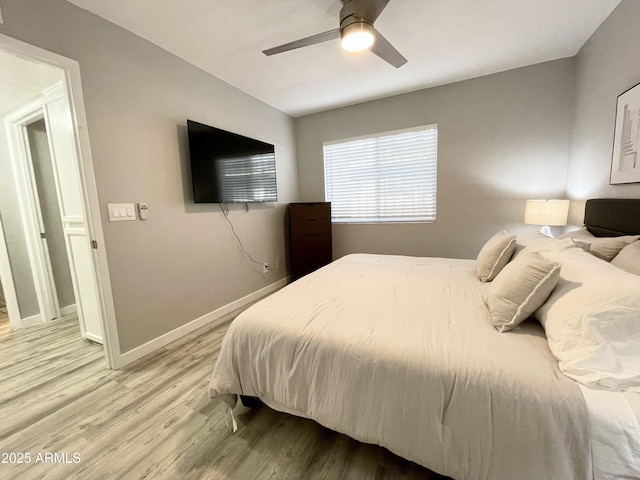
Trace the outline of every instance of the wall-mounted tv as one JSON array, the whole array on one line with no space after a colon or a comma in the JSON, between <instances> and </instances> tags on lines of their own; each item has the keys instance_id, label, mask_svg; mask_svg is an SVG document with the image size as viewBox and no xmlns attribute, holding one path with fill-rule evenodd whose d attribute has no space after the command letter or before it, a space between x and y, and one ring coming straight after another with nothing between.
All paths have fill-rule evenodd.
<instances>
[{"instance_id":1,"label":"wall-mounted tv","mask_svg":"<svg viewBox=\"0 0 640 480\"><path fill-rule=\"evenodd\" d=\"M187 120L188 133L192 178L195 203L222 203L277 202L277 192L275 150L273 145L193 121Z\"/></svg>"}]
</instances>

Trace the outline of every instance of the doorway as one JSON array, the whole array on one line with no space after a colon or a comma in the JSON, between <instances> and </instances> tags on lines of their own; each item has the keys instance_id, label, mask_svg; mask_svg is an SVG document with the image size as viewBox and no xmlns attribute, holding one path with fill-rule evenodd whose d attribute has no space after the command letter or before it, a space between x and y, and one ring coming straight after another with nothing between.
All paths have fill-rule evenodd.
<instances>
[{"instance_id":1,"label":"doorway","mask_svg":"<svg viewBox=\"0 0 640 480\"><path fill-rule=\"evenodd\" d=\"M35 98L4 116L12 172L15 181L17 200L39 312L31 317L19 319L19 327L28 327L62 317L61 300L77 299L64 307L77 313L82 338L103 344L101 313L90 239L77 167L77 159L71 125L70 107L61 82L57 82Z\"/></svg>"},{"instance_id":2,"label":"doorway","mask_svg":"<svg viewBox=\"0 0 640 480\"><path fill-rule=\"evenodd\" d=\"M13 177L18 208L0 207L0 234L0 280L10 322L14 328L22 328L34 323L43 323L77 312L83 338L103 343L108 367L119 368L121 361L98 205L80 84L79 67L76 62L0 34L0 57L12 57L15 68L0 68L0 113L3 118L5 148L10 158L10 173L6 169L8 162L0 163L0 189L5 197L7 178ZM18 105L7 106L3 91L17 86L24 92L24 86L46 77L43 71L56 72L56 81L25 92L29 99ZM12 252L12 244L21 239L26 246L21 253ZM32 292L17 296L30 281L33 285ZM31 72L27 79L18 78L23 69ZM15 228L17 223L21 224L22 232ZM18 96L13 91L12 99Z\"/></svg>"},{"instance_id":3,"label":"doorway","mask_svg":"<svg viewBox=\"0 0 640 480\"><path fill-rule=\"evenodd\" d=\"M48 304L41 311L42 322L76 313L77 310L69 259L65 242L59 203L49 141L50 141L44 116L38 115L38 119L28 124L24 128L28 155L32 174L34 203L36 210L37 228L40 232L42 247L42 258L47 274L45 287L49 293L46 297Z\"/></svg>"}]
</instances>

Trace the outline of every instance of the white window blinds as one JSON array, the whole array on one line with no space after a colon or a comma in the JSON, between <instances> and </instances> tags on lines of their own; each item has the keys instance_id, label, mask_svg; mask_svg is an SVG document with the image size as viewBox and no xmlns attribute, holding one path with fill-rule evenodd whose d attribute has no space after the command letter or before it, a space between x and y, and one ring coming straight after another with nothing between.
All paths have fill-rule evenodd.
<instances>
[{"instance_id":1,"label":"white window blinds","mask_svg":"<svg viewBox=\"0 0 640 480\"><path fill-rule=\"evenodd\" d=\"M326 200L331 202L332 221L348 223L367 222L434 222L436 217L437 172L437 124L334 142L324 142L325 190Z\"/></svg>"}]
</instances>

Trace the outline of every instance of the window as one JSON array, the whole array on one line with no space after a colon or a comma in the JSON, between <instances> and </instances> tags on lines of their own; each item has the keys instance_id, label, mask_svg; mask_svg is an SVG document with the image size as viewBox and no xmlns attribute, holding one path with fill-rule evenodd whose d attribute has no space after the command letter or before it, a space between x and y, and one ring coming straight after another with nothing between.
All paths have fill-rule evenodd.
<instances>
[{"instance_id":1,"label":"window","mask_svg":"<svg viewBox=\"0 0 640 480\"><path fill-rule=\"evenodd\" d=\"M437 164L437 124L415 128L338 141L324 143L325 191L326 200L332 202L332 221L346 223L427 222L436 221Z\"/></svg>"}]
</instances>

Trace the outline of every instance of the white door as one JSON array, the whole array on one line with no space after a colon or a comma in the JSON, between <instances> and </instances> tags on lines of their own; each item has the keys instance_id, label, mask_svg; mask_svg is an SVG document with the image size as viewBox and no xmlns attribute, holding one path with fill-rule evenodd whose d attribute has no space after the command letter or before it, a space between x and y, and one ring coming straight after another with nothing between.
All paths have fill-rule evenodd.
<instances>
[{"instance_id":1,"label":"white door","mask_svg":"<svg viewBox=\"0 0 640 480\"><path fill-rule=\"evenodd\" d=\"M29 142L28 125L24 124L21 130L24 147L25 158L27 162L26 168L30 183L29 193L32 197L29 203L33 209L32 216L35 223L32 227L36 236L40 238L35 250L40 260L40 267L45 277L39 292L41 306L40 319L42 323L61 316L57 290L52 265L48 240L48 233L45 224L39 187L36 178L34 159L32 153L32 147ZM44 115L41 109L35 112L36 118L31 118L40 120Z\"/></svg>"},{"instance_id":2,"label":"white door","mask_svg":"<svg viewBox=\"0 0 640 480\"><path fill-rule=\"evenodd\" d=\"M66 245L82 335L84 338L103 344L102 313L92 250L92 242L90 237L84 205L82 185L78 169L78 161L70 105L64 89L61 84L59 87L48 91L44 100L44 116L49 137L51 154Z\"/></svg>"}]
</instances>

